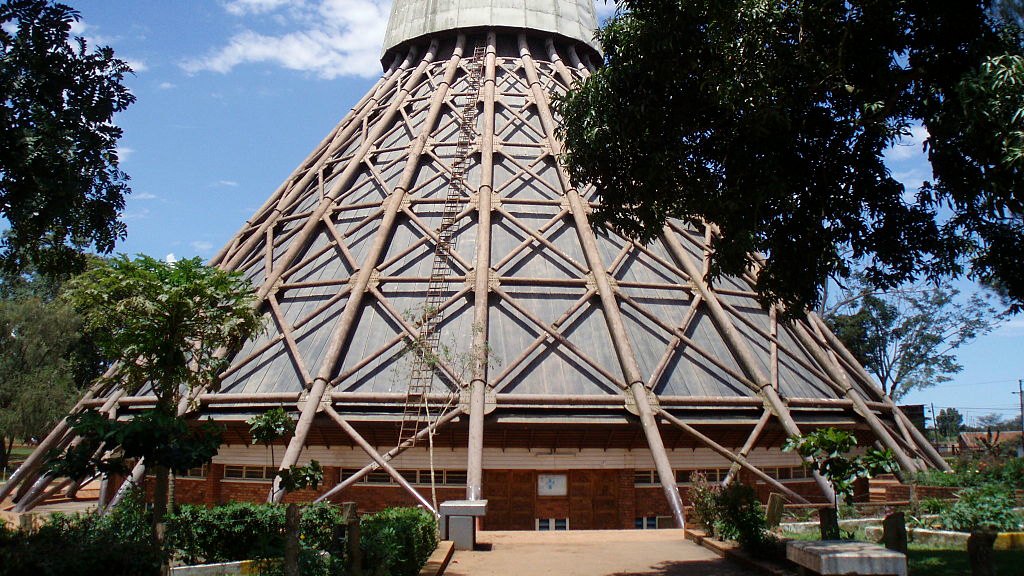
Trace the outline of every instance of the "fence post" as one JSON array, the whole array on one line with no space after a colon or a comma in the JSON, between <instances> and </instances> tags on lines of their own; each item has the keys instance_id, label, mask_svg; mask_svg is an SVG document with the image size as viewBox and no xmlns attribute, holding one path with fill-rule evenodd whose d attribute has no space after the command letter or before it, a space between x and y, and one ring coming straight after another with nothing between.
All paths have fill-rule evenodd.
<instances>
[{"instance_id":1,"label":"fence post","mask_svg":"<svg viewBox=\"0 0 1024 576\"><path fill-rule=\"evenodd\" d=\"M300 517L298 505L294 503L287 505L285 523L284 575L286 576L299 576L299 539Z\"/></svg>"},{"instance_id":2,"label":"fence post","mask_svg":"<svg viewBox=\"0 0 1024 576\"><path fill-rule=\"evenodd\" d=\"M357 511L356 503L352 502L346 502L342 504L342 512L346 527L347 556L349 563L349 573L353 576L363 576L359 518Z\"/></svg>"}]
</instances>

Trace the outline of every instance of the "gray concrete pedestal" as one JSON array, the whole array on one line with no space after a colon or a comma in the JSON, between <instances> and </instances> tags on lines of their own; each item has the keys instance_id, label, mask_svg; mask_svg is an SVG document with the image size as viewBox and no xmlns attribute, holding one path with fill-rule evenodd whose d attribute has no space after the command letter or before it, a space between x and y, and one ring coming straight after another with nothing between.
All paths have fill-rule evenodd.
<instances>
[{"instance_id":1,"label":"gray concrete pedestal","mask_svg":"<svg viewBox=\"0 0 1024 576\"><path fill-rule=\"evenodd\" d=\"M442 540L449 540L453 542L456 550L473 550L476 543L476 518L486 516L487 500L457 500L443 502L440 506L440 531Z\"/></svg>"}]
</instances>

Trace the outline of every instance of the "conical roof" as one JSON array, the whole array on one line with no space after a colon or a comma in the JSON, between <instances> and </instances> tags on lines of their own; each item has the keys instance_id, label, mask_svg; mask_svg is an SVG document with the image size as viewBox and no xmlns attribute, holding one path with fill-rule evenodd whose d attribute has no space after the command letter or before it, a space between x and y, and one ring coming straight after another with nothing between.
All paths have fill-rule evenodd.
<instances>
[{"instance_id":1,"label":"conical roof","mask_svg":"<svg viewBox=\"0 0 1024 576\"><path fill-rule=\"evenodd\" d=\"M846 418L896 453L905 470L943 464L937 455L816 316L788 324L758 304L750 277L724 278L711 287L705 280L712 227L671 221L653 243L643 246L593 224L589 217L596 201L593 186L574 186L557 160L562 149L551 101L594 69L591 40L567 29L518 29L522 24L474 22L471 29L428 24L410 32L404 21L389 32L388 70L211 262L244 273L257 289L268 328L233 352L219 389L204 391L201 411L209 414L250 413L284 403L302 416L281 467L295 463L318 412L335 420L359 442L347 419L408 420L409 404L434 404L444 413L469 415L469 498L480 497L480 453L485 424L506 413L526 418L558 413L561 422L582 422L603 410L634 414L654 457L662 483L679 521L682 506L658 427L672 425L748 469L742 440L725 446L697 428L697 422L728 424L735 408L759 420L746 443L751 444L769 421L790 436L823 415ZM145 406L145 392L98 389L82 406ZM395 14L410 14L420 2L396 2ZM413 383L426 364L428 376L412 401ZM66 427L49 440L68 442ZM583 0L557 5L590 6Z\"/></svg>"}]
</instances>

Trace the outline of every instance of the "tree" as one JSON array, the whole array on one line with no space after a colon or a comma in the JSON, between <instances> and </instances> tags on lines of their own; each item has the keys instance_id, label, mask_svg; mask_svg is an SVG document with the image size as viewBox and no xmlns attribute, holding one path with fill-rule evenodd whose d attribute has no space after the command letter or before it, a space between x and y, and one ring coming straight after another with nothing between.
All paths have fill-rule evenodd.
<instances>
[{"instance_id":1,"label":"tree","mask_svg":"<svg viewBox=\"0 0 1024 576\"><path fill-rule=\"evenodd\" d=\"M925 388L950 381L950 375L961 371L962 367L956 360L955 352L959 347L992 330L997 323L996 312L978 292L965 300L958 298L960 292L946 283L935 285L911 286L889 292L874 292L863 284L853 286L840 296L838 303L825 314L825 319L834 333L857 359L878 381L883 391L896 402L912 390Z\"/></svg>"},{"instance_id":2,"label":"tree","mask_svg":"<svg viewBox=\"0 0 1024 576\"><path fill-rule=\"evenodd\" d=\"M72 418L72 427L85 441L68 450L56 464L58 472L80 477L93 468L104 472L122 468L125 459L142 457L155 474L154 507L154 534L166 513L169 469L180 472L211 460L221 441L217 430L211 426L188 426L178 415L178 404L190 401L195 390L215 387L227 360L223 351L248 337L261 325L251 284L239 274L205 266L198 257L169 264L143 255L133 260L121 255L75 278L69 285L67 299L81 312L100 349L119 366L113 377L131 394L144 390L156 397L156 407L127 422L113 421L94 411L85 411ZM100 448L121 450L97 458Z\"/></svg>"},{"instance_id":3,"label":"tree","mask_svg":"<svg viewBox=\"0 0 1024 576\"><path fill-rule=\"evenodd\" d=\"M600 201L596 219L629 237L647 241L660 235L668 218L715 225L709 277L758 269L756 288L763 303L782 303L792 316L815 305L830 278L848 279L854 262L867 261L866 276L875 287L891 288L912 280L965 273L981 281L999 281L1018 308L1024 301L1024 113L1024 44L1020 30L989 14L989 1L935 3L922 0L795 2L748 0L619 0L619 10L597 33L604 49L604 66L557 101L566 148L563 158L574 184L593 183ZM886 168L884 153L917 125L928 129L925 146L934 176L918 190L908 190ZM765 255L763 266L753 259L756 252Z\"/></svg>"},{"instance_id":4,"label":"tree","mask_svg":"<svg viewBox=\"0 0 1024 576\"><path fill-rule=\"evenodd\" d=\"M1016 431L1020 430L1020 416L1005 417L998 413L990 413L977 417L975 424L971 429L975 431L985 432L988 431Z\"/></svg>"},{"instance_id":5,"label":"tree","mask_svg":"<svg viewBox=\"0 0 1024 576\"><path fill-rule=\"evenodd\" d=\"M105 254L113 249L115 241L124 237L127 229L117 218L124 207L124 196L129 193L128 176L118 168L117 143L123 132L111 122L115 113L125 110L136 99L122 83L131 68L107 46L89 51L83 38L70 39L71 24L79 20L80 14L68 6L43 0L8 0L0 4L0 198L0 215L10 227L0 244L0 265L10 270L21 270L31 266L46 274L84 267L82 252L89 247Z\"/></svg>"},{"instance_id":6,"label":"tree","mask_svg":"<svg viewBox=\"0 0 1024 576\"><path fill-rule=\"evenodd\" d=\"M964 428L963 416L954 408L942 408L935 418L935 426L938 433L945 438L953 438L958 436L960 431Z\"/></svg>"},{"instance_id":7,"label":"tree","mask_svg":"<svg viewBox=\"0 0 1024 576\"><path fill-rule=\"evenodd\" d=\"M783 451L796 451L803 458L813 463L815 470L831 484L836 498L832 505L836 515L831 516L829 523L822 526L822 538L827 539L839 539L838 515L838 502L841 497L848 505L853 503L855 482L861 478L870 478L877 474L897 472L898 466L892 453L888 450L881 450L869 447L860 455L849 457L849 453L857 446L857 439L851 432L834 428L819 428L805 435L790 437L783 446Z\"/></svg>"},{"instance_id":8,"label":"tree","mask_svg":"<svg viewBox=\"0 0 1024 576\"><path fill-rule=\"evenodd\" d=\"M59 302L47 302L35 296L23 296L19 298L0 300L0 469L8 465L14 442L44 435L62 417L73 402L76 391L74 385L72 364L69 357L80 336L81 320L67 305Z\"/></svg>"}]
</instances>

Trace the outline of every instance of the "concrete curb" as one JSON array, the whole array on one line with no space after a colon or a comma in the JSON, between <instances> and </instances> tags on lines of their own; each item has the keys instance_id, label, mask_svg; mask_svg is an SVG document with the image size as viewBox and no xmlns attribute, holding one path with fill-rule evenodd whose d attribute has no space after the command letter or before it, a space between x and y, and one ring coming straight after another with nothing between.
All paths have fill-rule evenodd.
<instances>
[{"instance_id":1,"label":"concrete curb","mask_svg":"<svg viewBox=\"0 0 1024 576\"><path fill-rule=\"evenodd\" d=\"M798 571L791 569L751 557L741 549L737 543L717 540L709 537L702 531L698 530L686 529L685 534L686 538L723 557L733 561L754 573L769 576L796 576Z\"/></svg>"},{"instance_id":2,"label":"concrete curb","mask_svg":"<svg viewBox=\"0 0 1024 576\"><path fill-rule=\"evenodd\" d=\"M260 565L266 561L250 560L212 564L172 567L171 572L173 576L219 576L260 574Z\"/></svg>"},{"instance_id":3,"label":"concrete curb","mask_svg":"<svg viewBox=\"0 0 1024 576\"><path fill-rule=\"evenodd\" d=\"M419 576L442 576L454 554L454 542L450 541L441 541L433 553L432 553L419 573Z\"/></svg>"},{"instance_id":4,"label":"concrete curb","mask_svg":"<svg viewBox=\"0 0 1024 576\"><path fill-rule=\"evenodd\" d=\"M929 545L946 546L966 550L969 533L924 528L908 527L907 532L910 541ZM1024 550L1024 532L1000 532L994 544L994 550ZM883 531L881 527L868 527L864 533L869 540L876 541L881 539Z\"/></svg>"}]
</instances>

